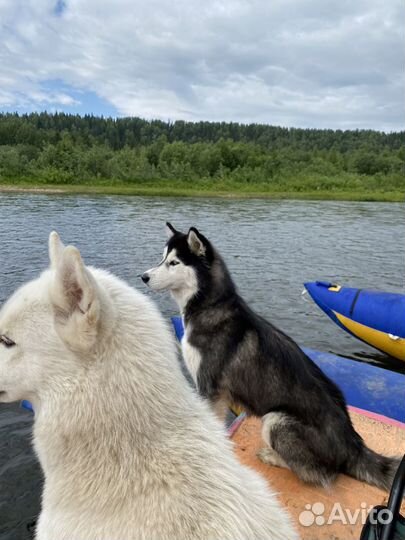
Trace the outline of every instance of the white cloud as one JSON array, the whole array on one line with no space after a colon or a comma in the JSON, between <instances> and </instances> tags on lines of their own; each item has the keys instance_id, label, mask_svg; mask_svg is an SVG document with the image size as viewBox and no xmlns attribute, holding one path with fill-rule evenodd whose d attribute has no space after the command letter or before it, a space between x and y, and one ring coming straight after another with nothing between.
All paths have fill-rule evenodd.
<instances>
[{"instance_id":1,"label":"white cloud","mask_svg":"<svg viewBox=\"0 0 405 540\"><path fill-rule=\"evenodd\" d=\"M67 107L78 102L66 89L47 89L46 82L58 80L74 88L93 92L113 105L120 114L168 119L253 121L292 126L346 128L404 129L405 114L403 104L405 50L402 43L405 24L402 2L398 0L361 0L353 1L306 0L207 0L203 3L196 0L114 0L65 0L0 0L0 107L44 107L47 103Z\"/></svg>"}]
</instances>

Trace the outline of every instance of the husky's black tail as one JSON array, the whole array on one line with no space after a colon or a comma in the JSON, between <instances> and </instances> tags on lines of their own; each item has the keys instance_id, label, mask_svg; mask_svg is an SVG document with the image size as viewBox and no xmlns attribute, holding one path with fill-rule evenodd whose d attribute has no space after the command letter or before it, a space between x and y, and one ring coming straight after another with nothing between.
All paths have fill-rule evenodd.
<instances>
[{"instance_id":1,"label":"husky's black tail","mask_svg":"<svg viewBox=\"0 0 405 540\"><path fill-rule=\"evenodd\" d=\"M350 457L347 463L345 473L359 480L378 487L386 491L390 491L395 474L401 461L401 458L384 456L377 453L362 444L356 453Z\"/></svg>"}]
</instances>

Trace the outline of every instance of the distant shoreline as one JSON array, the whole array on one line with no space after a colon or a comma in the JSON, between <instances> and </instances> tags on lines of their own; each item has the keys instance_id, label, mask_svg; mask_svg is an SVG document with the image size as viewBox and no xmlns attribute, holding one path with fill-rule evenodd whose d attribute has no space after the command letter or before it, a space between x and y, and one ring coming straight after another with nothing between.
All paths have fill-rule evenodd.
<instances>
[{"instance_id":1,"label":"distant shoreline","mask_svg":"<svg viewBox=\"0 0 405 540\"><path fill-rule=\"evenodd\" d=\"M136 196L179 197L246 199L252 198L282 200L284 199L309 200L363 201L376 202L405 202L405 191L349 191L329 190L307 191L264 191L259 189L255 190L253 185L247 189L238 189L239 186L215 189L202 187L201 189L159 185L153 186L149 185L107 184L57 184L0 183L0 193L33 193L55 195L71 194L84 195L113 195Z\"/></svg>"}]
</instances>

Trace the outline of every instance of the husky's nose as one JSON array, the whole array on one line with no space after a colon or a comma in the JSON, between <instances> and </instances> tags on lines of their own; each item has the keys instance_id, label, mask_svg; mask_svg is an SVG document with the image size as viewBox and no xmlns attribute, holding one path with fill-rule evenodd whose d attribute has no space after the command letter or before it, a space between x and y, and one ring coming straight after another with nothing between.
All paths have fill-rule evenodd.
<instances>
[{"instance_id":1,"label":"husky's nose","mask_svg":"<svg viewBox=\"0 0 405 540\"><path fill-rule=\"evenodd\" d=\"M147 273L143 273L145 274L142 274L141 278L144 283L148 283L150 279L150 277Z\"/></svg>"}]
</instances>

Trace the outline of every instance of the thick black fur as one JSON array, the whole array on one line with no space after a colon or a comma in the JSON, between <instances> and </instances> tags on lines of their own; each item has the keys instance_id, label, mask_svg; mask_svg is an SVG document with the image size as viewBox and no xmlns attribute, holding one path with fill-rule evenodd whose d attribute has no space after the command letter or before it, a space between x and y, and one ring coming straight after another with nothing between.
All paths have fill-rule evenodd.
<instances>
[{"instance_id":1,"label":"thick black fur","mask_svg":"<svg viewBox=\"0 0 405 540\"><path fill-rule=\"evenodd\" d=\"M239 295L225 263L209 241L194 228L189 229L195 233L204 247L204 253L199 255L191 250L186 235L177 231L169 224L174 234L168 241L168 250L175 249L178 257L184 264L193 266L198 280L198 292L186 305L183 314L189 343L199 351L202 358L197 377L198 392L213 403L223 399L239 405L252 415L262 417L270 413L271 432L267 435L272 448L283 461L305 481L328 485L340 471L385 489L389 489L399 461L376 454L365 446L363 440L353 427L342 392L300 348L292 339L272 324L254 312Z\"/></svg>"}]
</instances>

